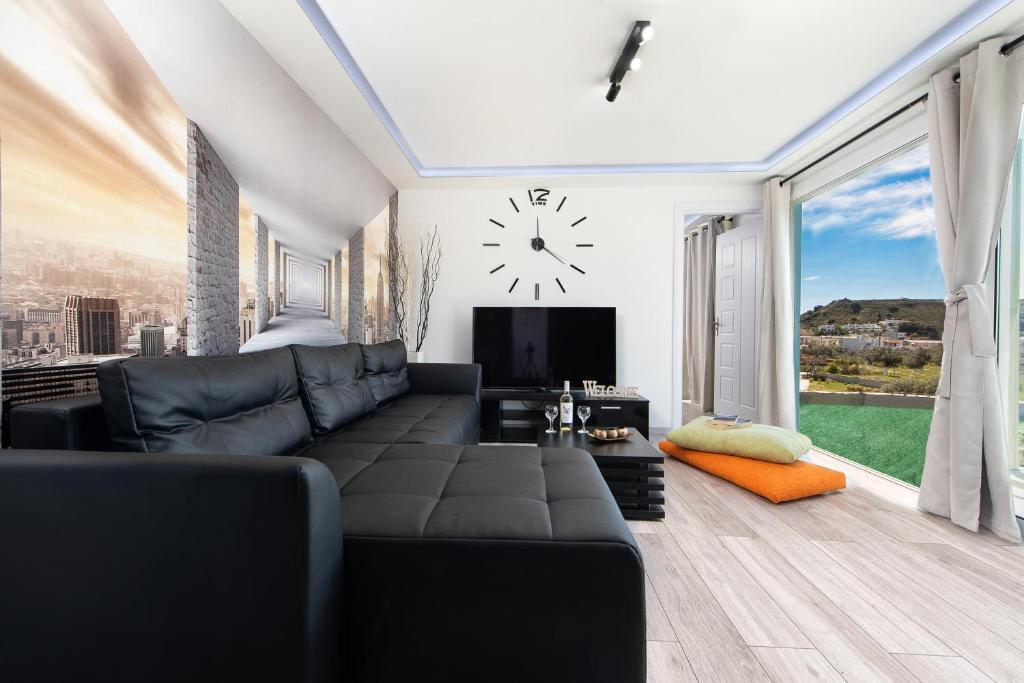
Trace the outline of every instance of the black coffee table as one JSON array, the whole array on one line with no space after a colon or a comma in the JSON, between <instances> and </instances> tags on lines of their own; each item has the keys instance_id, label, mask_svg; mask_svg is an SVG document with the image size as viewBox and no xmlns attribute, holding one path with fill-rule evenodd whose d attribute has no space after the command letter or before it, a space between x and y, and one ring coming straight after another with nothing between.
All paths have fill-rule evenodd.
<instances>
[{"instance_id":1,"label":"black coffee table","mask_svg":"<svg viewBox=\"0 0 1024 683\"><path fill-rule=\"evenodd\" d=\"M600 442L572 431L547 434L543 428L538 430L537 445L545 447L568 447L584 449L592 455L622 512L624 519L634 519L655 520L664 518L664 454L636 431L628 440L613 442Z\"/></svg>"}]
</instances>

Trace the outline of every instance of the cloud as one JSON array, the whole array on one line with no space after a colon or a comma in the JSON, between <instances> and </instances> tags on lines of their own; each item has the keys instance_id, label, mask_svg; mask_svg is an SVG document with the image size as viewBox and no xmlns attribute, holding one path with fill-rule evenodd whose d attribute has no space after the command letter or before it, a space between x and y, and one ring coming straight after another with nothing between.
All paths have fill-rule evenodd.
<instances>
[{"instance_id":1,"label":"cloud","mask_svg":"<svg viewBox=\"0 0 1024 683\"><path fill-rule=\"evenodd\" d=\"M243 194L239 193L239 253L243 255L254 254L256 250L256 234L254 220L254 211ZM239 273L240 283L251 289L255 289L256 277L256 259L251 258L239 258Z\"/></svg>"},{"instance_id":2,"label":"cloud","mask_svg":"<svg viewBox=\"0 0 1024 683\"><path fill-rule=\"evenodd\" d=\"M0 28L0 127L3 131L4 177L4 227L62 240L77 240L184 265L186 253L186 171L185 118L100 0L76 2L24 2L4 4Z\"/></svg>"},{"instance_id":3,"label":"cloud","mask_svg":"<svg viewBox=\"0 0 1024 683\"><path fill-rule=\"evenodd\" d=\"M829 230L843 230L853 238L859 235L893 240L910 239L934 236L935 229L927 149L922 145L845 182L804 204L803 223L805 228L816 234Z\"/></svg>"},{"instance_id":4,"label":"cloud","mask_svg":"<svg viewBox=\"0 0 1024 683\"><path fill-rule=\"evenodd\" d=\"M934 236L935 232L934 213L929 202L928 206L908 207L904 208L887 222L871 226L870 230L879 236L894 239L910 239L919 237Z\"/></svg>"},{"instance_id":5,"label":"cloud","mask_svg":"<svg viewBox=\"0 0 1024 683\"><path fill-rule=\"evenodd\" d=\"M818 275L808 275L810 276L805 276L801 278L804 281L814 281L818 280L822 277Z\"/></svg>"},{"instance_id":6,"label":"cloud","mask_svg":"<svg viewBox=\"0 0 1024 683\"><path fill-rule=\"evenodd\" d=\"M144 146L175 170L185 171L180 139L184 118L174 101L149 67L145 60L101 0L77 0L71 3L56 1L20 0L17 4L38 30L60 46L62 59L68 63L94 100L93 107L102 103L114 117L123 121L136 139L133 144Z\"/></svg>"}]
</instances>

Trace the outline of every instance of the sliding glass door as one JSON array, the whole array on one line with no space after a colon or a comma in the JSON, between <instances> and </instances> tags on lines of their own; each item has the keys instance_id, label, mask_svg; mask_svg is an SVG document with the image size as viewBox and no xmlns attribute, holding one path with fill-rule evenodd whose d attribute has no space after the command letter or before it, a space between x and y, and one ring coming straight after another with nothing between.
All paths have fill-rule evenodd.
<instances>
[{"instance_id":1,"label":"sliding glass door","mask_svg":"<svg viewBox=\"0 0 1024 683\"><path fill-rule=\"evenodd\" d=\"M940 365L945 289L937 255L927 145L919 144L897 152L805 199L796 207L800 222L800 428L818 447L915 486L919 484Z\"/></svg>"},{"instance_id":2,"label":"sliding glass door","mask_svg":"<svg viewBox=\"0 0 1024 683\"><path fill-rule=\"evenodd\" d=\"M900 150L799 200L793 209L800 238L799 285L799 372L800 428L820 448L915 486L919 485L941 359L945 288L938 260L927 145L925 141ZM1008 190L999 241L987 281L995 309L999 375L1005 398L1007 439L1012 445L1009 464L1019 512L1024 509L1024 210L1024 116Z\"/></svg>"}]
</instances>

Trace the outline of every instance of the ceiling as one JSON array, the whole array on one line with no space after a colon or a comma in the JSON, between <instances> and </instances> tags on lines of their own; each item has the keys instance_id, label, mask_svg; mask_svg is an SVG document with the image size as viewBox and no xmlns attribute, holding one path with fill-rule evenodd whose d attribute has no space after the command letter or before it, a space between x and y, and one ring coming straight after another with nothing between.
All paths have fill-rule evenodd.
<instances>
[{"instance_id":1,"label":"ceiling","mask_svg":"<svg viewBox=\"0 0 1024 683\"><path fill-rule=\"evenodd\" d=\"M107 0L108 6L186 116L197 123L238 182L242 194L267 225L273 237L293 249L326 259L339 250L350 235L371 221L387 203L395 187L364 154L222 5L214 0L182 0L142 3L132 0Z\"/></svg>"},{"instance_id":2,"label":"ceiling","mask_svg":"<svg viewBox=\"0 0 1024 683\"><path fill-rule=\"evenodd\" d=\"M318 257L327 257L345 238L376 216L394 186L400 189L508 185L558 174L563 185L660 185L758 182L768 175L786 172L921 93L930 74L948 65L984 38L1024 31L1024 0L832 0L781 0L771 3L742 0L558 0L433 0L179 0L155 3L108 0L109 6L184 112L201 126L239 182L243 193L277 239ZM652 19L657 36L640 50L644 68L627 76L617 103L606 103L607 76L633 20Z\"/></svg>"},{"instance_id":3,"label":"ceiling","mask_svg":"<svg viewBox=\"0 0 1024 683\"><path fill-rule=\"evenodd\" d=\"M884 96L921 87L937 60L948 59L969 39L975 40L1021 19L1021 3L1008 0L861 0L857 2L700 0L559 0L409 2L405 0L303 0L268 3L221 0L232 13L336 123L398 187L421 186L419 178L442 176L509 176L766 171L852 122L851 113L867 117ZM644 68L627 76L617 103L606 103L607 75L635 19L651 19L656 37L641 49Z\"/></svg>"}]
</instances>

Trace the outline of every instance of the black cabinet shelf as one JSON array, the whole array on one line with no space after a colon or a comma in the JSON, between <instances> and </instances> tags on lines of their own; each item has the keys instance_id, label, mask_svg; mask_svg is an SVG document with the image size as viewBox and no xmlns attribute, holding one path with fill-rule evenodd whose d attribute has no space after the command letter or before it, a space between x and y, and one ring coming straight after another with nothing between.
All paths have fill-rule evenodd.
<instances>
[{"instance_id":1,"label":"black cabinet shelf","mask_svg":"<svg viewBox=\"0 0 1024 683\"><path fill-rule=\"evenodd\" d=\"M537 427L546 427L548 423L543 411L546 405L557 404L562 391L499 389L483 389L481 393L481 442L509 442L532 443L535 439ZM590 405L592 413L587 422L587 428L622 426L634 429L646 438L649 434L649 401L642 397L631 398L609 397L586 397L582 391L573 390L574 409L580 405ZM578 417L574 414L574 430L581 426Z\"/></svg>"},{"instance_id":2,"label":"black cabinet shelf","mask_svg":"<svg viewBox=\"0 0 1024 683\"><path fill-rule=\"evenodd\" d=\"M547 421L543 414L543 406L539 410L535 409L511 409L507 408L502 411L502 416L504 420L509 421L521 420L526 421L540 425L546 425Z\"/></svg>"},{"instance_id":3,"label":"black cabinet shelf","mask_svg":"<svg viewBox=\"0 0 1024 683\"><path fill-rule=\"evenodd\" d=\"M610 489L614 491L628 491L632 490L649 491L664 491L665 487L662 480L636 481L619 480L615 477L608 477L606 474L605 479ZM601 470L603 475L607 472L605 470Z\"/></svg>"},{"instance_id":4,"label":"black cabinet shelf","mask_svg":"<svg viewBox=\"0 0 1024 683\"><path fill-rule=\"evenodd\" d=\"M642 520L660 520L665 518L664 506L659 504L643 505L635 505L627 503L620 503L619 507L622 512L625 519Z\"/></svg>"},{"instance_id":5,"label":"black cabinet shelf","mask_svg":"<svg viewBox=\"0 0 1024 683\"><path fill-rule=\"evenodd\" d=\"M628 477L643 476L655 478L662 478L664 475L664 467L660 465L651 465L638 472L638 467L629 467L627 463L623 463L623 467L599 467L603 475L607 477L619 477L617 476Z\"/></svg>"}]
</instances>

